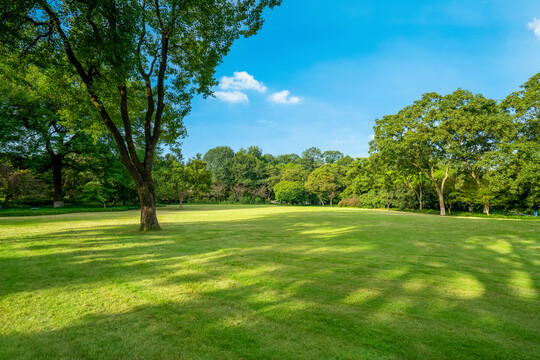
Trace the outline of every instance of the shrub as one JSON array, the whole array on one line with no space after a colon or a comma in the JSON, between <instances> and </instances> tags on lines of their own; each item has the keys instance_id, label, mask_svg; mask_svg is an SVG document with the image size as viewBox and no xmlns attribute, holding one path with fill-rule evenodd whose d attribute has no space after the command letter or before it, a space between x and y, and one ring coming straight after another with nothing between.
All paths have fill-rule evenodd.
<instances>
[{"instance_id":1,"label":"shrub","mask_svg":"<svg viewBox=\"0 0 540 360\"><path fill-rule=\"evenodd\" d=\"M248 204L252 203L252 199L251 196L244 196L240 199L240 203L243 204Z\"/></svg>"},{"instance_id":2,"label":"shrub","mask_svg":"<svg viewBox=\"0 0 540 360\"><path fill-rule=\"evenodd\" d=\"M351 198L346 198L339 201L338 206L339 207L361 207L361 202L359 198L357 197L349 197Z\"/></svg>"},{"instance_id":3,"label":"shrub","mask_svg":"<svg viewBox=\"0 0 540 360\"><path fill-rule=\"evenodd\" d=\"M274 192L277 200L280 202L292 204L302 204L307 198L307 194L302 184L297 182L287 181L282 181L274 186Z\"/></svg>"}]
</instances>

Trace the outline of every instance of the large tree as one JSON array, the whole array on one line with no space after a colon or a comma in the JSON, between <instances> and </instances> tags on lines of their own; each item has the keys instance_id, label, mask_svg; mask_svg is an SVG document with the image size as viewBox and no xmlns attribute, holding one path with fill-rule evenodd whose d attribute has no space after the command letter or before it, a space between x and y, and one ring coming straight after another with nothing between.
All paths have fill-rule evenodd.
<instances>
[{"instance_id":1,"label":"large tree","mask_svg":"<svg viewBox=\"0 0 540 360\"><path fill-rule=\"evenodd\" d=\"M468 110L467 105L471 99L471 93L459 89L453 93L445 96L433 93L424 94L421 99L406 107L394 115L389 115L377 120L374 128L375 137L371 144L371 152L378 155L379 159L397 169L402 169L409 171L409 167L414 167L428 178L434 187L438 197L441 217L446 215L444 193L445 185L456 158L456 148L459 138L455 131L455 124L460 118L468 116Z\"/></svg>"},{"instance_id":2,"label":"large tree","mask_svg":"<svg viewBox=\"0 0 540 360\"><path fill-rule=\"evenodd\" d=\"M136 184L141 206L140 230L159 230L155 204L155 192L152 174L155 151L160 138L172 144L183 132L182 119L190 111L190 101L195 92L209 97L216 82L213 76L216 67L227 53L235 40L242 36L248 37L256 33L263 23L262 14L264 8L278 6L281 0L157 0L151 1L67 0L62 2L51 0L32 0L22 1L0 0L0 31L2 43L8 46L8 51L21 50L31 55L37 63L62 58L72 65L64 68L67 74L75 71L85 87L102 123L113 136L122 161ZM141 104L138 94L144 95L146 102Z\"/></svg>"}]
</instances>

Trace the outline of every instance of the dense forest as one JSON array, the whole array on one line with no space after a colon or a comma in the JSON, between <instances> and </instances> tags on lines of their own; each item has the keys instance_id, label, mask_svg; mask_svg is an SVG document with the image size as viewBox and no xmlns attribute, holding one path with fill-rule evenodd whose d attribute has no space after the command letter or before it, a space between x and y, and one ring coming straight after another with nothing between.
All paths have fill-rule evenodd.
<instances>
[{"instance_id":1,"label":"dense forest","mask_svg":"<svg viewBox=\"0 0 540 360\"><path fill-rule=\"evenodd\" d=\"M227 146L218 146L190 159L183 159L179 146L158 146L155 154L153 176L157 201L163 203L183 202L260 204L270 202L303 205L334 205L372 208L439 209L442 216L455 210L489 212L493 210L527 213L540 199L540 72L501 102L460 89L448 95L428 93L395 114L376 119L369 157L354 159L337 151L322 151L315 146L298 154L270 155L256 145L236 151ZM121 162L112 138L106 132L82 126L74 118L87 116L86 102L82 98L77 103L77 92L53 92L53 88L69 89L69 79L47 77L38 70L4 77L0 82L0 195L2 207L54 204L56 208L69 204L94 203L105 207L138 203L138 192L132 179ZM179 139L186 133L182 124L174 129Z\"/></svg>"}]
</instances>

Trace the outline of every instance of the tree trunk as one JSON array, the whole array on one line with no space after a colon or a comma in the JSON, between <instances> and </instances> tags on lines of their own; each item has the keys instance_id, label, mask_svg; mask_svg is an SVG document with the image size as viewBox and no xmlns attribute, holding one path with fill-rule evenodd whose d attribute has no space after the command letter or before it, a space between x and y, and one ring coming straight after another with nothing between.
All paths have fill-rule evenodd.
<instances>
[{"instance_id":1,"label":"tree trunk","mask_svg":"<svg viewBox=\"0 0 540 360\"><path fill-rule=\"evenodd\" d=\"M444 216L446 215L444 197L443 193L436 185L436 190L439 200L440 212L440 216Z\"/></svg>"},{"instance_id":2,"label":"tree trunk","mask_svg":"<svg viewBox=\"0 0 540 360\"><path fill-rule=\"evenodd\" d=\"M486 203L485 205L484 203L484 208L483 210L484 214L489 215L490 209L490 205Z\"/></svg>"},{"instance_id":3,"label":"tree trunk","mask_svg":"<svg viewBox=\"0 0 540 360\"><path fill-rule=\"evenodd\" d=\"M7 194L4 199L2 203L0 205L0 209L2 209L7 203L11 198L11 195L9 194Z\"/></svg>"},{"instance_id":4,"label":"tree trunk","mask_svg":"<svg viewBox=\"0 0 540 360\"><path fill-rule=\"evenodd\" d=\"M153 181L150 176L150 178L143 182L137 184L137 189L140 201L141 208L140 225L140 231L146 231L159 230L160 228L158 222L156 213L155 198L155 191Z\"/></svg>"},{"instance_id":5,"label":"tree trunk","mask_svg":"<svg viewBox=\"0 0 540 360\"><path fill-rule=\"evenodd\" d=\"M473 212L474 211L474 207L473 206L469 204L468 207L468 212Z\"/></svg>"},{"instance_id":6,"label":"tree trunk","mask_svg":"<svg viewBox=\"0 0 540 360\"><path fill-rule=\"evenodd\" d=\"M419 192L419 197L418 195L419 203L419 210L422 210L423 208L423 203L422 199L423 197L422 188L420 185Z\"/></svg>"},{"instance_id":7,"label":"tree trunk","mask_svg":"<svg viewBox=\"0 0 540 360\"><path fill-rule=\"evenodd\" d=\"M184 194L181 190L179 193L179 209L182 210L183 208L183 202Z\"/></svg>"},{"instance_id":8,"label":"tree trunk","mask_svg":"<svg viewBox=\"0 0 540 360\"><path fill-rule=\"evenodd\" d=\"M322 195L320 193L318 196L321 206L324 206L324 203L322 199Z\"/></svg>"},{"instance_id":9,"label":"tree trunk","mask_svg":"<svg viewBox=\"0 0 540 360\"><path fill-rule=\"evenodd\" d=\"M55 155L51 156L53 184L53 204L54 208L60 208L65 206L63 199L64 198L62 176L63 159L63 155Z\"/></svg>"}]
</instances>

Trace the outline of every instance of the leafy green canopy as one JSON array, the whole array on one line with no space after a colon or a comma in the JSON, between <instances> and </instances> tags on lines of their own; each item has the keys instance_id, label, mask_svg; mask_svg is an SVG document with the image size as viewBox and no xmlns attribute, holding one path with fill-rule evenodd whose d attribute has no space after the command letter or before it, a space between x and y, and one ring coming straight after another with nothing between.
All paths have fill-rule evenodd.
<instances>
[{"instance_id":1,"label":"leafy green canopy","mask_svg":"<svg viewBox=\"0 0 540 360\"><path fill-rule=\"evenodd\" d=\"M251 0L237 1L227 0L155 1L151 2L127 0L121 1L95 0L40 1L36 0L11 1L1 0L0 23L1 42L5 45L4 51L18 51L31 55L32 61L40 64L54 62L68 72L75 71L86 86L92 102L101 116L103 122L115 138L124 162L137 162L136 144L146 149L144 163L151 170L153 151L161 135L166 142L172 143L185 133L181 119L190 111L190 100L196 92L209 97L216 82L213 76L216 68L237 38L254 34L262 27L262 9L279 5L279 0Z\"/></svg>"}]
</instances>

